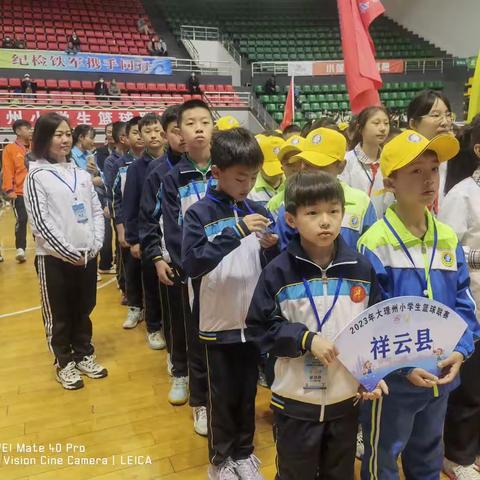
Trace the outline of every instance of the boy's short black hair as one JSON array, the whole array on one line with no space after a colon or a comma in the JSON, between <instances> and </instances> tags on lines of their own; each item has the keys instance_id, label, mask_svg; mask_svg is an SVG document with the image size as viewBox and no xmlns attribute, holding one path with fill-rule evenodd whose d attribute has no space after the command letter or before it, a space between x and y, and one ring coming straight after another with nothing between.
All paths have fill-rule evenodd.
<instances>
[{"instance_id":1,"label":"boy's short black hair","mask_svg":"<svg viewBox=\"0 0 480 480\"><path fill-rule=\"evenodd\" d=\"M182 120L183 115L186 111L191 110L195 108L201 108L207 110L213 122L213 118L212 113L209 107L204 101L197 99L193 99L185 102L179 106L178 115L178 124L180 127Z\"/></svg>"},{"instance_id":2,"label":"boy's short black hair","mask_svg":"<svg viewBox=\"0 0 480 480\"><path fill-rule=\"evenodd\" d=\"M17 129L23 127L27 127L32 128L32 126L30 122L26 120L20 119L14 122L12 126L12 129L15 134Z\"/></svg>"},{"instance_id":3,"label":"boy's short black hair","mask_svg":"<svg viewBox=\"0 0 480 480\"><path fill-rule=\"evenodd\" d=\"M144 127L147 126L153 125L157 123L161 124L162 125L161 117L158 115L154 113L147 113L146 115L142 117L138 125L140 133Z\"/></svg>"},{"instance_id":4,"label":"boy's short black hair","mask_svg":"<svg viewBox=\"0 0 480 480\"><path fill-rule=\"evenodd\" d=\"M178 115L180 107L179 105L173 105L166 108L161 117L161 123L164 130L165 132L171 123L175 123L176 126L178 122Z\"/></svg>"},{"instance_id":5,"label":"boy's short black hair","mask_svg":"<svg viewBox=\"0 0 480 480\"><path fill-rule=\"evenodd\" d=\"M122 131L126 129L126 122L119 121L112 123L112 137L115 143L120 143L120 136L122 135Z\"/></svg>"},{"instance_id":6,"label":"boy's short black hair","mask_svg":"<svg viewBox=\"0 0 480 480\"><path fill-rule=\"evenodd\" d=\"M311 205L317 202L328 201L338 201L342 206L343 211L345 207L345 198L343 188L339 180L327 173L322 171L310 171L306 172L300 172L287 179L285 191L285 210L291 214L295 215L299 207Z\"/></svg>"},{"instance_id":7,"label":"boy's short black hair","mask_svg":"<svg viewBox=\"0 0 480 480\"><path fill-rule=\"evenodd\" d=\"M216 132L213 136L211 151L211 159L212 165L216 165L219 169L224 170L236 165L240 165L253 168L262 166L264 158L260 147L257 141L251 132L244 128L240 127L228 130Z\"/></svg>"},{"instance_id":8,"label":"boy's short black hair","mask_svg":"<svg viewBox=\"0 0 480 480\"><path fill-rule=\"evenodd\" d=\"M300 134L302 130L300 126L296 124L292 123L293 124L290 124L283 129L283 135L294 134Z\"/></svg>"},{"instance_id":9,"label":"boy's short black hair","mask_svg":"<svg viewBox=\"0 0 480 480\"><path fill-rule=\"evenodd\" d=\"M139 116L135 116L128 121L126 125L126 135L128 136L130 132L133 127L138 125L141 119L141 117Z\"/></svg>"},{"instance_id":10,"label":"boy's short black hair","mask_svg":"<svg viewBox=\"0 0 480 480\"><path fill-rule=\"evenodd\" d=\"M322 117L312 121L304 125L301 134L305 139L310 132L319 128L329 128L334 130L340 132L338 127L334 118L330 117Z\"/></svg>"},{"instance_id":11,"label":"boy's short black hair","mask_svg":"<svg viewBox=\"0 0 480 480\"><path fill-rule=\"evenodd\" d=\"M267 137L271 137L270 136L274 137L283 138L283 134L278 132L274 130L264 130L261 134Z\"/></svg>"}]
</instances>

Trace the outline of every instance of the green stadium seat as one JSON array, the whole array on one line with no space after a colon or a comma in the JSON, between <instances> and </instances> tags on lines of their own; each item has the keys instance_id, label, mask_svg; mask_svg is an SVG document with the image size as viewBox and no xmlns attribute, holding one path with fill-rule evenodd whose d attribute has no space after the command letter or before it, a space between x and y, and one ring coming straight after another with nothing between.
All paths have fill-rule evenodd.
<instances>
[{"instance_id":1,"label":"green stadium seat","mask_svg":"<svg viewBox=\"0 0 480 480\"><path fill-rule=\"evenodd\" d=\"M259 95L263 94L264 90L264 86L262 85L256 85L254 90L257 95Z\"/></svg>"},{"instance_id":2,"label":"green stadium seat","mask_svg":"<svg viewBox=\"0 0 480 480\"><path fill-rule=\"evenodd\" d=\"M320 111L321 108L319 103L315 102L315 103L310 104L311 110L315 112Z\"/></svg>"},{"instance_id":3,"label":"green stadium seat","mask_svg":"<svg viewBox=\"0 0 480 480\"><path fill-rule=\"evenodd\" d=\"M281 122L283 119L283 114L279 112L273 114L273 119L278 122Z\"/></svg>"},{"instance_id":4,"label":"green stadium seat","mask_svg":"<svg viewBox=\"0 0 480 480\"><path fill-rule=\"evenodd\" d=\"M272 103L270 103L266 105L266 108L267 112L272 113L276 111L277 111L277 105Z\"/></svg>"}]
</instances>

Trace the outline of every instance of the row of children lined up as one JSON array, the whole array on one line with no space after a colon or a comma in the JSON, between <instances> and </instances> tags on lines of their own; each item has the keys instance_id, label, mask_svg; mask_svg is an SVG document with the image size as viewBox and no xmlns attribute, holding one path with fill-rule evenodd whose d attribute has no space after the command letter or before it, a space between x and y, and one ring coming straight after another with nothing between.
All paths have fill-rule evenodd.
<instances>
[{"instance_id":1,"label":"row of children lined up","mask_svg":"<svg viewBox=\"0 0 480 480\"><path fill-rule=\"evenodd\" d=\"M367 194L335 180L345 161L346 139L333 129L315 128L305 137L294 137L279 147L272 136L257 140L247 131L239 128L216 134L211 143L213 124L207 105L195 101L184 103L172 117L168 152L161 161L159 139L149 148L148 137L162 136L162 121L148 115L138 123L148 152L127 170L123 200L126 212L129 184L137 185L136 203L124 220L133 258L138 244L143 258L154 263L159 279L165 286L163 315L176 389L183 393L175 378L185 385L187 372L196 432L209 434L210 478L260 478L257 459L253 455L254 407L259 353L268 353L276 359L272 389L279 478L315 478L319 471L332 478L352 478L358 408L355 403L359 386L337 360L332 338L355 314L383 298L402 295L428 295L456 309L470 325L454 354L444 361L445 375L440 379L420 369L387 377L390 395L376 399L388 390L382 384L369 398L377 398L364 404L364 436L369 439L362 468L362 478L397 478L396 460L401 451L404 470L412 478L437 478L442 463L441 438L449 387L462 363L473 351L472 333L477 334L475 307L468 290L468 272L455 233L424 209L437 199L440 164L458 154L458 141L446 133L430 141L417 130L404 132L387 144L379 160L386 190L396 196L396 203L387 209L384 220L365 222L374 211ZM246 196L264 191L269 187L254 188L263 182L279 189L282 182L269 182L279 169L269 152L279 154L288 179L276 217ZM449 122L448 113L431 110L449 107L437 96L418 121ZM366 295L357 303L347 295L334 296L337 285L348 280L354 286L363 286ZM78 208L74 194L72 209L77 224L88 223L90 208ZM310 369L321 369L322 385L311 388L304 382ZM383 118L374 126L379 147L389 133ZM456 258L446 269L440 260L437 246ZM435 262L422 268L417 254L423 247ZM356 252L357 240L370 224L375 223L359 241L366 258ZM411 265L405 265L403 246L413 255ZM374 116L386 112L378 108L365 122L364 131ZM327 296L316 286L327 280ZM44 168L66 171L51 163ZM366 154L366 142L356 149ZM293 284L302 291L287 292ZM163 123L168 139L169 123ZM190 277L190 296L185 290ZM59 362L58 376L64 370Z\"/></svg>"}]
</instances>

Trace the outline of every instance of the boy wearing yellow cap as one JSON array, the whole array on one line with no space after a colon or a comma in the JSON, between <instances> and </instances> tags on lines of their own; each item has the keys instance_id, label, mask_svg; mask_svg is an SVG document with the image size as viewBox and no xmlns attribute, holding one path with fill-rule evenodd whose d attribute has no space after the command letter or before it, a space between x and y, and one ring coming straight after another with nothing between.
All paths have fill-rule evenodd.
<instances>
[{"instance_id":1,"label":"boy wearing yellow cap","mask_svg":"<svg viewBox=\"0 0 480 480\"><path fill-rule=\"evenodd\" d=\"M303 149L294 155L288 160L288 164L292 167L293 171L308 170L314 171L319 170L324 171L335 177L341 173L345 164L344 160L347 146L345 137L340 133L330 128L317 128L308 134L303 145ZM376 220L376 214L373 206L368 196L363 192L349 186L343 182L341 182L345 197L345 212L342 223L341 234L348 246L355 248L359 238ZM289 241L296 232L288 225L285 219L285 208L282 204L278 212L278 219L275 226L275 231L278 235L281 249L285 249Z\"/></svg>"},{"instance_id":2,"label":"boy wearing yellow cap","mask_svg":"<svg viewBox=\"0 0 480 480\"><path fill-rule=\"evenodd\" d=\"M264 158L263 166L258 176L254 187L250 193L248 198L259 203L263 206L267 205L271 198L284 189L284 177L282 167L278 157L281 148L285 143L281 137L258 135L257 140L262 151Z\"/></svg>"},{"instance_id":3,"label":"boy wearing yellow cap","mask_svg":"<svg viewBox=\"0 0 480 480\"><path fill-rule=\"evenodd\" d=\"M298 168L294 165L289 163L289 159L294 155L302 151L305 141L305 139L299 135L292 135L283 144L278 154L278 158L284 175L287 179L294 174L298 172ZM279 209L284 202L284 188L282 188L271 198L267 204L267 208L275 219L277 218Z\"/></svg>"},{"instance_id":4,"label":"boy wearing yellow cap","mask_svg":"<svg viewBox=\"0 0 480 480\"><path fill-rule=\"evenodd\" d=\"M478 337L479 329L475 315L475 305L469 291L469 276L462 248L453 229L435 219L427 208L436 197L439 187L439 164L456 156L459 150L459 143L453 136L442 134L430 140L411 130L407 130L389 142L383 149L380 160L385 189L395 195L396 201L359 241L359 249L372 263L379 279L384 299L402 296L424 296L447 305L461 315L469 326L451 356L439 363L443 373L438 377L420 368L400 370L388 375L385 379L391 394L364 406L362 425L365 447L361 476L362 480L372 479L391 480L399 478L397 462L400 453L406 479L439 479L443 458L442 433L449 392L458 386L459 381L457 377L461 364L473 351L472 333Z\"/></svg>"},{"instance_id":5,"label":"boy wearing yellow cap","mask_svg":"<svg viewBox=\"0 0 480 480\"><path fill-rule=\"evenodd\" d=\"M215 123L216 129L219 131L224 131L240 127L240 123L239 122L235 117L228 115L229 116L224 116L219 118Z\"/></svg>"}]
</instances>

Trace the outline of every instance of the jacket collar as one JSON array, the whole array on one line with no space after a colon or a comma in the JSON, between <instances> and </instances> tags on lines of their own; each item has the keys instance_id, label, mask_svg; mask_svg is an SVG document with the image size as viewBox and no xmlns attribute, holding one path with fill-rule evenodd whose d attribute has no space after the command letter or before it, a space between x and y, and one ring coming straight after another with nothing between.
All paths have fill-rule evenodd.
<instances>
[{"instance_id":1,"label":"jacket collar","mask_svg":"<svg viewBox=\"0 0 480 480\"><path fill-rule=\"evenodd\" d=\"M348 264L355 264L359 262L355 251L348 246L339 234L335 242L337 247L335 256L331 263L327 268L328 269L337 266ZM315 266L319 269L321 269L321 267L315 264L309 257L301 245L299 233L297 233L291 239L287 247L287 252L295 258L300 261L309 263Z\"/></svg>"},{"instance_id":2,"label":"jacket collar","mask_svg":"<svg viewBox=\"0 0 480 480\"><path fill-rule=\"evenodd\" d=\"M274 195L279 192L283 190L284 190L284 181L282 181L277 189L273 188L263 177L259 172L254 188L254 190L257 191L265 190L274 194Z\"/></svg>"},{"instance_id":3,"label":"jacket collar","mask_svg":"<svg viewBox=\"0 0 480 480\"><path fill-rule=\"evenodd\" d=\"M387 209L385 216L388 221L394 229L407 248L411 246L417 245L423 241L410 232L398 216L395 209L396 203ZM427 222L427 230L423 239L424 243L433 244L434 240L434 233L435 229L433 216L429 210L425 207L425 214ZM400 243L388 228L389 243L395 247L400 247Z\"/></svg>"}]
</instances>

